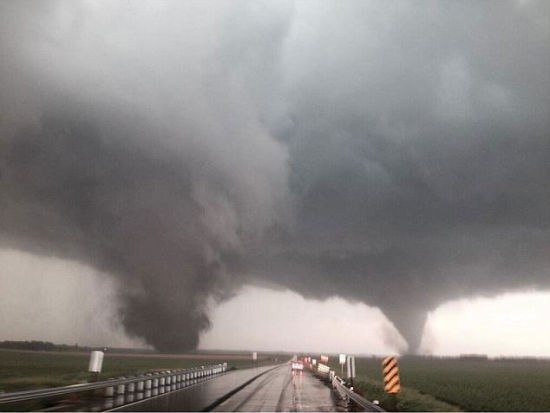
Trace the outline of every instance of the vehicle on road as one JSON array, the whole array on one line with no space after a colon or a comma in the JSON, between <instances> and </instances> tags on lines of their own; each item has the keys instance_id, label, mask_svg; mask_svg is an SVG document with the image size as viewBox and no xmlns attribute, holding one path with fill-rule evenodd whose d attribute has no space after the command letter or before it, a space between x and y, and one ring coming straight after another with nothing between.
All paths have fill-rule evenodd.
<instances>
[{"instance_id":1,"label":"vehicle on road","mask_svg":"<svg viewBox=\"0 0 550 413\"><path fill-rule=\"evenodd\" d=\"M301 361L292 361L291 363L291 367L292 371L302 371L303 369L303 362Z\"/></svg>"}]
</instances>

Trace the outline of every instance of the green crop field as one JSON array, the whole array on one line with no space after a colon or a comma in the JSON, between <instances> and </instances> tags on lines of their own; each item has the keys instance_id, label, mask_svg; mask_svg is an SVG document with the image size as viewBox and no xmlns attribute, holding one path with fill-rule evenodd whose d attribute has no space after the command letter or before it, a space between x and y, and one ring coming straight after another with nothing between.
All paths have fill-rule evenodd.
<instances>
[{"instance_id":1,"label":"green crop field","mask_svg":"<svg viewBox=\"0 0 550 413\"><path fill-rule=\"evenodd\" d=\"M482 411L550 411L550 360L524 359L499 359L495 360L446 358L403 357L399 360L400 376L403 389L397 397L397 409L403 411L428 411L451 410ZM383 404L389 401L382 388L381 358L356 358L356 388L363 393L366 398L381 400ZM341 367L331 364L339 374Z\"/></svg>"},{"instance_id":2,"label":"green crop field","mask_svg":"<svg viewBox=\"0 0 550 413\"><path fill-rule=\"evenodd\" d=\"M8 392L38 388L52 387L78 383L93 380L96 377L87 372L89 357L88 353L74 353L50 351L34 351L0 350L0 392ZM104 379L126 375L143 373L151 370L185 368L228 362L228 368L240 368L252 366L251 356L230 354L226 356L212 353L187 355L123 354L112 354L106 353L103 364L103 370L99 378ZM283 358L272 355L261 358L258 364L272 363Z\"/></svg>"}]
</instances>

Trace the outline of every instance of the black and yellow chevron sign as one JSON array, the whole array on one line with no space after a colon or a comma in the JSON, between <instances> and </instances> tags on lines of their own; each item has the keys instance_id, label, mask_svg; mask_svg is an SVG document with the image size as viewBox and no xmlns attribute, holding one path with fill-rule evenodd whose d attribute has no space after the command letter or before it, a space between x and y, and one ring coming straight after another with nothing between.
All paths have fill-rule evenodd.
<instances>
[{"instance_id":1,"label":"black and yellow chevron sign","mask_svg":"<svg viewBox=\"0 0 550 413\"><path fill-rule=\"evenodd\" d=\"M384 380L384 388L385 392L390 393L396 393L400 392L400 386L399 371L397 363L397 358L389 356L383 359L382 363L382 367Z\"/></svg>"}]
</instances>

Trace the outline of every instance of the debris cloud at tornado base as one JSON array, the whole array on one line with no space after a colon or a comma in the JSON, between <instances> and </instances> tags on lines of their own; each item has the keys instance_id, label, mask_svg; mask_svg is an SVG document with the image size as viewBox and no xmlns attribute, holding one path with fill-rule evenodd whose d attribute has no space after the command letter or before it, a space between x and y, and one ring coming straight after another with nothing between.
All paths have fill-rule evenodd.
<instances>
[{"instance_id":1,"label":"debris cloud at tornado base","mask_svg":"<svg viewBox=\"0 0 550 413\"><path fill-rule=\"evenodd\" d=\"M447 300L528 288L546 289L550 286L548 250L550 246L550 10L547 2L452 3L412 2L298 2L187 2L101 3L50 1L43 3L6 1L0 5L0 106L0 246L80 261L120 279L121 318L127 332L164 351L195 348L199 333L209 327L207 300L225 300L247 283L289 288L307 297L322 299L334 295L380 307L408 341L410 352L418 348L427 312Z\"/></svg>"}]
</instances>

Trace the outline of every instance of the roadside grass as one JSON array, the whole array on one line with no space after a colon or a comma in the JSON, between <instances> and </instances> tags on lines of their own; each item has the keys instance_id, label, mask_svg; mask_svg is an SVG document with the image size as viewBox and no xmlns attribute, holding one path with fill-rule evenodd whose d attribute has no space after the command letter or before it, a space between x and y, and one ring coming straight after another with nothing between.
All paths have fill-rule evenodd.
<instances>
[{"instance_id":1,"label":"roadside grass","mask_svg":"<svg viewBox=\"0 0 550 413\"><path fill-rule=\"evenodd\" d=\"M51 351L32 351L0 350L0 392L9 392L60 386L78 383L96 381L95 374L87 373L89 358L89 353L70 353ZM228 369L250 367L254 365L250 358L244 358L229 357L225 360L213 355L205 354L204 358L195 356L191 358L187 358L175 356L159 356L152 354L140 355L124 354L126 355L106 353L103 363L103 371L99 376L99 380L123 376L140 374L152 371L182 368L188 368L224 362L228 362ZM257 365L274 364L276 359L284 361L284 356L280 357L271 355L257 361Z\"/></svg>"},{"instance_id":2,"label":"roadside grass","mask_svg":"<svg viewBox=\"0 0 550 413\"><path fill-rule=\"evenodd\" d=\"M454 358L404 357L399 360L402 391L397 396L397 409L401 411L450 411L460 409L467 411L550 411L550 360L542 359L515 359L477 360ZM383 392L382 381L381 358L356 358L356 389L362 391L368 400L377 399L390 408L390 398ZM340 368L337 364L332 366L339 374Z\"/></svg>"},{"instance_id":3,"label":"roadside grass","mask_svg":"<svg viewBox=\"0 0 550 413\"><path fill-rule=\"evenodd\" d=\"M382 382L373 379L363 374L359 374L354 381L355 391L370 401L378 400L382 408L387 411L410 411L415 412L422 411L462 411L459 407L440 400L428 394L424 394L417 390L409 387L403 387L400 393L394 396L386 394L384 391Z\"/></svg>"}]
</instances>

